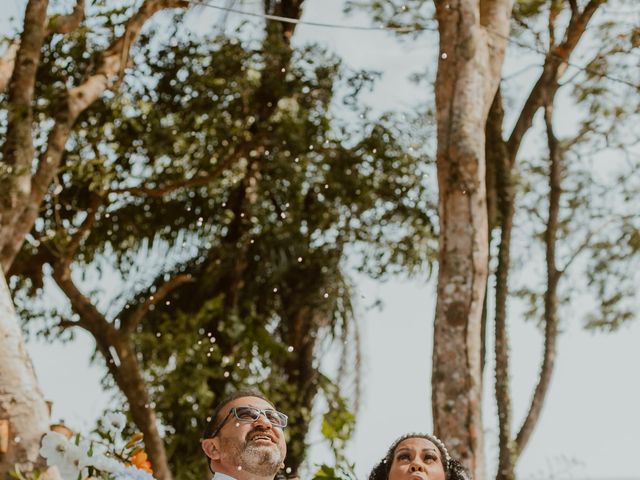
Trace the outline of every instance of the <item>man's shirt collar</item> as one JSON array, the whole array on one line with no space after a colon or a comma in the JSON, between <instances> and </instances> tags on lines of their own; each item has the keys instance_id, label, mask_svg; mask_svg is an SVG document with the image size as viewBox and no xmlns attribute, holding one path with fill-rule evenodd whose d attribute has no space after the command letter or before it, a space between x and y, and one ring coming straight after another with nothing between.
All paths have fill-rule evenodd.
<instances>
[{"instance_id":1,"label":"man's shirt collar","mask_svg":"<svg viewBox=\"0 0 640 480\"><path fill-rule=\"evenodd\" d=\"M216 472L212 479L213 480L235 480L234 477L218 472Z\"/></svg>"}]
</instances>

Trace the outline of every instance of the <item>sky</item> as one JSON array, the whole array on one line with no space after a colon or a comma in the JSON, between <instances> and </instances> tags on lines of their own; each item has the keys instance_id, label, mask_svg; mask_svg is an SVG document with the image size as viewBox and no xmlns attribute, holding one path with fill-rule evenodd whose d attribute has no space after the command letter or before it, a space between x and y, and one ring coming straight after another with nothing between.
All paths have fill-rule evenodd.
<instances>
[{"instance_id":1,"label":"sky","mask_svg":"<svg viewBox=\"0 0 640 480\"><path fill-rule=\"evenodd\" d=\"M587 332L582 329L578 313L566 322L559 340L557 365L542 415L529 444L518 464L518 477L525 480L560 479L640 479L637 456L640 445L640 382L636 367L640 364L640 322L630 323L617 332L608 334ZM435 288L433 279L393 279L383 283L356 276L359 299L359 320L363 334L364 364L363 399L355 434L348 448L348 457L356 463L359 478L364 478L394 439L407 431L431 431L430 381L433 319L435 308ZM384 73L375 91L365 99L371 107L380 111L391 108L408 108L429 99L433 89L416 86L407 79L410 74L435 65L436 45L434 36L399 43L392 35L383 32L328 29L300 25L295 34L295 43L318 42L338 53L350 67L378 70ZM65 344L30 341L28 347L45 397L53 402L52 420L62 419L76 430L89 430L110 399L100 388L99 381L104 371L100 364L89 365L93 341L81 331L74 342ZM519 424L525 414L537 375L542 347L542 336L533 325L520 320L518 311L512 309L510 321L514 423ZM369 26L369 19L362 15L343 16L341 0L306 0L303 18L310 21ZM488 362L484 410L487 456L491 469L495 468L497 427L491 380L492 365ZM9 30L9 16L19 13L26 0L2 0L0 32ZM558 120L558 127L569 128L575 121L575 113L567 107ZM524 60L513 55L507 57L504 72L520 71ZM327 449L313 447L310 454L311 463L329 460ZM384 305L381 310L363 308L379 297ZM533 69L520 78L524 86L537 71ZM212 4L225 5L223 0L212 0Z\"/></svg>"}]
</instances>

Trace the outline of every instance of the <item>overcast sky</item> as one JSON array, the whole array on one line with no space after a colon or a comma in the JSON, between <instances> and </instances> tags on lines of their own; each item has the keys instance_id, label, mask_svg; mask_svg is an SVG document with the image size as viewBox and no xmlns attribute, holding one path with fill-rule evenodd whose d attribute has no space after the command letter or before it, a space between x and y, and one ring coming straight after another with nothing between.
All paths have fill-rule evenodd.
<instances>
[{"instance_id":1,"label":"overcast sky","mask_svg":"<svg viewBox=\"0 0 640 480\"><path fill-rule=\"evenodd\" d=\"M519 478L530 480L551 478L618 479L640 479L637 457L640 446L640 382L637 371L640 364L640 326L637 321L612 334L593 334L582 330L579 317L567 322L559 341L557 366L542 416L533 436L518 465ZM355 463L362 479L396 437L407 431L431 431L430 382L435 286L426 279L390 281L383 284L357 276L364 345L364 398L355 436L349 448L349 456ZM400 44L388 33L329 29L299 25L296 34L297 44L315 41L326 45L343 57L349 66L383 71L384 75L375 92L366 99L375 109L406 108L428 99L432 94L431 90L417 87L406 80L409 74L435 65L436 47L433 36ZM30 342L29 347L45 396L54 402L53 420L62 419L78 430L90 428L109 400L98 385L104 369L88 364L94 346L88 336L80 333L76 341L65 345ZM539 367L543 339L534 327L519 320L516 312L511 311L512 367L515 424L519 424L525 413ZM365 16L343 17L341 10L342 0L306 0L304 18L311 21L350 24L368 24ZM485 426L487 430L487 456L492 466L497 455L495 410L489 363L485 399ZM19 12L26 0L2 0L1 28L5 33L9 28L8 17ZM311 453L311 463L327 460L325 450L316 447ZM574 121L573 112L560 112L559 125L566 127ZM505 72L518 70L521 60L510 56L505 65ZM363 307L379 297L383 300L384 309L367 311ZM212 4L225 5L222 0L212 0Z\"/></svg>"}]
</instances>

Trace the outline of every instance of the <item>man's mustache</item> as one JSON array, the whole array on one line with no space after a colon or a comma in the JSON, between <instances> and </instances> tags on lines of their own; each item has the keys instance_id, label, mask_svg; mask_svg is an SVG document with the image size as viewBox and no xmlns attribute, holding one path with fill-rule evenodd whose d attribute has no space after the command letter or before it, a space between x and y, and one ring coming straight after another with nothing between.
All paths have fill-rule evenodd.
<instances>
[{"instance_id":1,"label":"man's mustache","mask_svg":"<svg viewBox=\"0 0 640 480\"><path fill-rule=\"evenodd\" d=\"M277 443L276 438L271 430L261 426L257 426L252 429L246 434L245 439L245 443L247 443L257 436L265 436L269 438L273 443Z\"/></svg>"}]
</instances>

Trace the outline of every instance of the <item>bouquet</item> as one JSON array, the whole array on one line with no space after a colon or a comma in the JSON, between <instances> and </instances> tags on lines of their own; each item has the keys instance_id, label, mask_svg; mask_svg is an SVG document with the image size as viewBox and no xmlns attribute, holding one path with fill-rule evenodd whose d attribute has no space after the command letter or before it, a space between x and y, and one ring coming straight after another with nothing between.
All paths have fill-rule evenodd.
<instances>
[{"instance_id":1,"label":"bouquet","mask_svg":"<svg viewBox=\"0 0 640 480\"><path fill-rule=\"evenodd\" d=\"M134 434L131 438L124 439L122 433L126 425L126 418L122 413L114 412L106 415L101 421L101 440L84 439L79 434L68 437L55 431L47 432L42 439L40 453L46 460L49 467L55 467L63 480L101 479L106 480L155 480L152 474L151 465L147 458L142 442L143 437L141 433Z\"/></svg>"}]
</instances>

